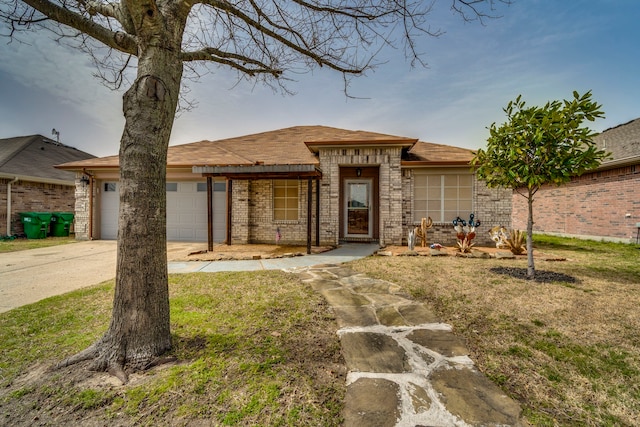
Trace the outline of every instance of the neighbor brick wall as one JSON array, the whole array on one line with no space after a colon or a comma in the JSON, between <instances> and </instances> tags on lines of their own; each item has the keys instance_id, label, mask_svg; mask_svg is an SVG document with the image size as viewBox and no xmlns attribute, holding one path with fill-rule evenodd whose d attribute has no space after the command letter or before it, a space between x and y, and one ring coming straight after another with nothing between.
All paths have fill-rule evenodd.
<instances>
[{"instance_id":1,"label":"neighbor brick wall","mask_svg":"<svg viewBox=\"0 0 640 427\"><path fill-rule=\"evenodd\" d=\"M11 230L6 229L7 217L7 183L11 180L5 179L0 179L0 235L12 234L23 235L24 229L20 217L20 212L74 212L75 199L73 186L40 183L27 181L19 181L12 184L11 188L12 192L11 203Z\"/></svg>"},{"instance_id":2,"label":"neighbor brick wall","mask_svg":"<svg viewBox=\"0 0 640 427\"><path fill-rule=\"evenodd\" d=\"M586 174L580 177L573 178L570 182L559 187L553 186L544 186L535 195L533 208L534 232L554 234L610 240L635 241L637 231L636 223L640 222L640 165L635 165ZM525 198L513 193L513 223L515 228L526 229L527 215L527 202Z\"/></svg>"}]
</instances>

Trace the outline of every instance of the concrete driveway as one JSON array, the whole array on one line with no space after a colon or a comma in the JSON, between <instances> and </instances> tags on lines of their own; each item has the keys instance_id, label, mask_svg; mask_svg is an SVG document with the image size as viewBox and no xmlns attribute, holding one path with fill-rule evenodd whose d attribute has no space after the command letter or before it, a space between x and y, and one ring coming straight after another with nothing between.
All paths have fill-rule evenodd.
<instances>
[{"instance_id":1,"label":"concrete driveway","mask_svg":"<svg viewBox=\"0 0 640 427\"><path fill-rule=\"evenodd\" d=\"M100 241L81 242L45 248L5 253L0 254L0 312L4 312L16 307L36 302L45 298L99 283L114 278L116 269L116 241Z\"/></svg>"},{"instance_id":2,"label":"concrete driveway","mask_svg":"<svg viewBox=\"0 0 640 427\"><path fill-rule=\"evenodd\" d=\"M52 247L5 253L0 254L0 313L53 296L100 283L115 277L117 242L108 240L98 240L80 242ZM206 244L170 242L167 247L169 273L213 272L226 271L250 271L274 269L289 269L321 264L338 264L370 255L380 247L376 244L345 244L337 249L325 253L289 258L249 260L213 261L175 261L175 256L195 250L206 249Z\"/></svg>"}]
</instances>

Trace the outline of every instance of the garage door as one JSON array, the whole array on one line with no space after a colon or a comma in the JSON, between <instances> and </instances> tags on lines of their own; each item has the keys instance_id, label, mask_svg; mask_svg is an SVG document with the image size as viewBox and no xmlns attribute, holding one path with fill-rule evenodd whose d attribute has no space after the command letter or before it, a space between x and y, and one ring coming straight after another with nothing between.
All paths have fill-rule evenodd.
<instances>
[{"instance_id":1,"label":"garage door","mask_svg":"<svg viewBox=\"0 0 640 427\"><path fill-rule=\"evenodd\" d=\"M207 241L207 205L206 182L167 182L167 241ZM103 184L105 189L115 189L111 191L102 191L101 235L103 239L115 239L117 235L118 200L117 181ZM226 185L224 181L214 182L213 205L213 220L214 242L224 241L226 233Z\"/></svg>"},{"instance_id":2,"label":"garage door","mask_svg":"<svg viewBox=\"0 0 640 427\"><path fill-rule=\"evenodd\" d=\"M101 197L100 204L101 209L100 214L100 238L106 240L113 240L117 239L118 214L119 206L119 182L102 182L100 196Z\"/></svg>"}]
</instances>

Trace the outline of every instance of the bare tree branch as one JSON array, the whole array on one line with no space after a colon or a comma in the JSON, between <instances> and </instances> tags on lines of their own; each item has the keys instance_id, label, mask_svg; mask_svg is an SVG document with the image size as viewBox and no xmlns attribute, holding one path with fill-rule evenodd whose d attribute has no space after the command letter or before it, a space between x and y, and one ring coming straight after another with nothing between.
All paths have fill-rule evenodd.
<instances>
[{"instance_id":1,"label":"bare tree branch","mask_svg":"<svg viewBox=\"0 0 640 427\"><path fill-rule=\"evenodd\" d=\"M135 38L123 32L113 31L89 19L81 14L47 0L21 0L26 4L52 20L70 27L87 34L109 47L126 53L135 54L137 50ZM25 26L37 22L43 22L45 20L32 14L33 20L29 21L25 21Z\"/></svg>"}]
</instances>

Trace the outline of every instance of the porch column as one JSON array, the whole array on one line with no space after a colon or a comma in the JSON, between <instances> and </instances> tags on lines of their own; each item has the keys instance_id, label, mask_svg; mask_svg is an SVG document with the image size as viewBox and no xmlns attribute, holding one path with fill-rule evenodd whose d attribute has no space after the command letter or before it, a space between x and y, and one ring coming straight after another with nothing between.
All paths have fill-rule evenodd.
<instances>
[{"instance_id":1,"label":"porch column","mask_svg":"<svg viewBox=\"0 0 640 427\"><path fill-rule=\"evenodd\" d=\"M226 244L231 246L232 238L232 198L233 200L232 193L232 180L227 178L227 184L226 188L227 194L227 209L226 232Z\"/></svg>"},{"instance_id":2,"label":"porch column","mask_svg":"<svg viewBox=\"0 0 640 427\"><path fill-rule=\"evenodd\" d=\"M213 206L212 208L213 200L213 180L211 176L207 176L207 201L208 223L208 251L213 251Z\"/></svg>"},{"instance_id":3,"label":"porch column","mask_svg":"<svg viewBox=\"0 0 640 427\"><path fill-rule=\"evenodd\" d=\"M320 180L316 178L316 231L315 229L316 237L316 246L320 246Z\"/></svg>"},{"instance_id":4,"label":"porch column","mask_svg":"<svg viewBox=\"0 0 640 427\"><path fill-rule=\"evenodd\" d=\"M312 198L313 194L312 187L312 180L310 177L308 180L307 209L307 254L311 254L311 245L312 223L311 225L312 219L312 212L311 214L312 206Z\"/></svg>"}]
</instances>

